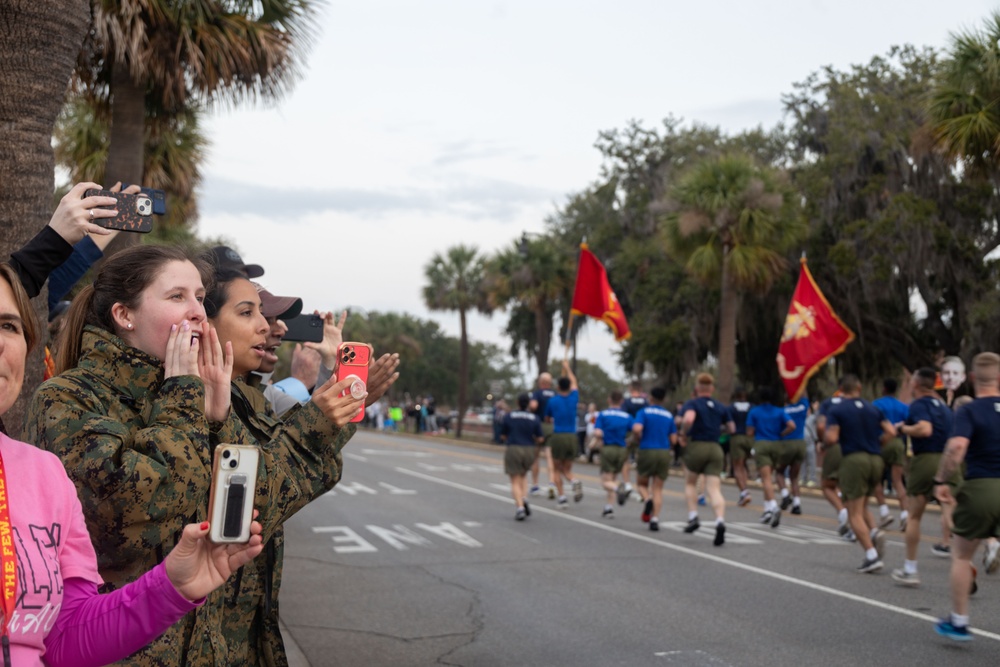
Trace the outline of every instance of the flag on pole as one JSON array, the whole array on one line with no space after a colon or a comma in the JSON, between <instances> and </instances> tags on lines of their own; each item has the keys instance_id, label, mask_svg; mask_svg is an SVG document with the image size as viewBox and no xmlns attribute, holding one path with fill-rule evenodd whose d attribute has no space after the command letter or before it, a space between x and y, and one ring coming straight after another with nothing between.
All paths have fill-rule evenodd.
<instances>
[{"instance_id":1,"label":"flag on pole","mask_svg":"<svg viewBox=\"0 0 1000 667\"><path fill-rule=\"evenodd\" d=\"M571 309L572 314L587 315L603 321L611 328L617 342L630 337L630 332L626 318L622 308L610 286L605 268L594 254L590 252L586 244L581 244L581 249L574 293Z\"/></svg>"},{"instance_id":2,"label":"flag on pole","mask_svg":"<svg viewBox=\"0 0 1000 667\"><path fill-rule=\"evenodd\" d=\"M784 383L790 402L797 402L804 393L808 379L828 360L843 351L850 342L854 340L855 335L836 315L813 278L803 257L801 261L801 272L786 319L777 356L778 371Z\"/></svg>"}]
</instances>

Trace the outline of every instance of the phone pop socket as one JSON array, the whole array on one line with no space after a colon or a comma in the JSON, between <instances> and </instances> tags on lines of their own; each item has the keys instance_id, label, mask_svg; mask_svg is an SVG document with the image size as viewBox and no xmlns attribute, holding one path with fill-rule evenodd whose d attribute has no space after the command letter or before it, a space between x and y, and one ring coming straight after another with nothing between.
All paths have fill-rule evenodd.
<instances>
[{"instance_id":1,"label":"phone pop socket","mask_svg":"<svg viewBox=\"0 0 1000 667\"><path fill-rule=\"evenodd\" d=\"M366 391L366 384L357 375L350 375L344 379L352 380L349 391L353 399L358 399L364 398Z\"/></svg>"}]
</instances>

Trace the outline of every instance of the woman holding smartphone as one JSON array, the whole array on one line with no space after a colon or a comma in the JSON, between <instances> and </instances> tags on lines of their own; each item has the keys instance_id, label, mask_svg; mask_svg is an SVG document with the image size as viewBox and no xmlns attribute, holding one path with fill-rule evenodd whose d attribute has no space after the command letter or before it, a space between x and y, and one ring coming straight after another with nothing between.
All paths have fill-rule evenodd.
<instances>
[{"instance_id":1,"label":"woman holding smartphone","mask_svg":"<svg viewBox=\"0 0 1000 667\"><path fill-rule=\"evenodd\" d=\"M1 586L4 617L0 624L4 643L9 643L9 665L71 665L75 667L105 664L123 658L149 642L183 616L204 602L203 598L262 550L259 524L254 522L250 542L243 545L212 545L205 540L209 524L184 526L178 543L165 559L132 583L109 594L98 595L98 564L75 488L57 457L0 432L0 531L11 536L0 556L3 572L12 572L11 587ZM29 299L14 270L4 263L0 267L0 417L19 396L27 355L39 338Z\"/></svg>"},{"instance_id":2,"label":"woman holding smartphone","mask_svg":"<svg viewBox=\"0 0 1000 667\"><path fill-rule=\"evenodd\" d=\"M239 272L220 268L205 299L206 313L220 340L232 349L232 409L241 424L235 444L263 446L277 438L292 436L310 444L318 450L328 447L323 441L310 435L310 425L328 402L345 400L339 397L350 381L338 382L333 377L314 391L311 400L284 413L280 420L255 383L248 383L251 374L261 366L272 324L263 313L257 286ZM265 520L265 556L244 569L227 585L227 597L235 607L225 618L227 637L242 637L247 649L240 664L257 665L287 664L278 624L278 596L281 580L283 553L283 531L279 528L269 531ZM333 464L320 460L312 465L325 481L289 498L281 497L277 513L287 517L331 488L339 478L342 460L337 446ZM346 419L354 417L361 409L362 401L372 402L381 396L395 378L392 373L395 367L387 355L372 369L368 395L350 403L354 410ZM343 431L353 435L355 426L351 423ZM263 501L258 492L258 503Z\"/></svg>"},{"instance_id":3,"label":"woman holding smartphone","mask_svg":"<svg viewBox=\"0 0 1000 667\"><path fill-rule=\"evenodd\" d=\"M207 517L211 477L213 442L241 442L243 426L230 407L230 382L235 353L228 343L225 351L205 315L203 299L213 273L208 265L175 247L138 245L106 259L94 282L77 296L67 316L56 369L61 373L40 386L29 407L25 439L57 454L78 490L107 591L122 587L159 563L180 538L184 524ZM335 482L340 472L339 448L351 432L343 428L360 404L347 398L322 401L303 419L302 438L280 437L262 446L255 504L261 509L264 541L287 516L282 510L294 499ZM233 641L222 631L232 607L221 589L151 645L129 657L123 664L192 665L244 665L245 642Z\"/></svg>"}]
</instances>

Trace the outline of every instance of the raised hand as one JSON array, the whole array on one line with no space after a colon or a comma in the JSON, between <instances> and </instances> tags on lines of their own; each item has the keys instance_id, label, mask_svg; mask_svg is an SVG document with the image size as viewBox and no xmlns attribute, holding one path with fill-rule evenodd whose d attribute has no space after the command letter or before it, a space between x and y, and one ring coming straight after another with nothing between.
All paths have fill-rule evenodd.
<instances>
[{"instance_id":1,"label":"raised hand","mask_svg":"<svg viewBox=\"0 0 1000 667\"><path fill-rule=\"evenodd\" d=\"M180 540L164 561L168 577L178 592L188 600L193 601L203 598L226 582L232 573L260 554L263 549L261 524L255 520L251 524L251 538L247 544L213 544L207 539L210 525L207 521L200 524L190 524L185 526Z\"/></svg>"},{"instance_id":2,"label":"raised hand","mask_svg":"<svg viewBox=\"0 0 1000 667\"><path fill-rule=\"evenodd\" d=\"M165 378L186 375L200 376L198 359L199 353L199 340L193 337L195 330L188 320L183 320L180 325L172 325L170 334L167 343L164 362Z\"/></svg>"},{"instance_id":3,"label":"raised hand","mask_svg":"<svg viewBox=\"0 0 1000 667\"><path fill-rule=\"evenodd\" d=\"M399 355L395 353L391 354L386 353L377 359L373 359L369 365L369 373L367 386L368 394L365 403L366 407L371 405L377 400L382 397L392 384L399 378L399 374L396 370L400 363Z\"/></svg>"},{"instance_id":4,"label":"raised hand","mask_svg":"<svg viewBox=\"0 0 1000 667\"><path fill-rule=\"evenodd\" d=\"M210 422L222 422L228 417L231 400L231 385L233 371L234 357L231 342L227 341L224 352L215 327L206 321L201 324L201 352L198 357L198 369L205 386L205 415Z\"/></svg>"},{"instance_id":5,"label":"raised hand","mask_svg":"<svg viewBox=\"0 0 1000 667\"><path fill-rule=\"evenodd\" d=\"M347 310L342 311L339 320L335 320L332 312L321 313L317 310L313 314L322 315L324 322L323 339L320 343L306 342L304 346L320 353L324 366L329 369L335 369L337 362L337 349L343 341L343 329L347 316Z\"/></svg>"},{"instance_id":6,"label":"raised hand","mask_svg":"<svg viewBox=\"0 0 1000 667\"><path fill-rule=\"evenodd\" d=\"M353 380L349 378L338 382L334 375L323 385L315 390L312 395L312 400L333 423L340 427L346 426L360 411L367 395L358 399L353 398L349 393L345 396L340 395L350 387Z\"/></svg>"}]
</instances>

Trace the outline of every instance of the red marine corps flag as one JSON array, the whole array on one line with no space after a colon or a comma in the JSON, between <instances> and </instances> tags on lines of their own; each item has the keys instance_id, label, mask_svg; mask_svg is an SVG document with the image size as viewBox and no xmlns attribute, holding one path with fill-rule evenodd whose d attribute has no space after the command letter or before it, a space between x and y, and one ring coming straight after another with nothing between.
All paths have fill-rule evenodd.
<instances>
[{"instance_id":1,"label":"red marine corps flag","mask_svg":"<svg viewBox=\"0 0 1000 667\"><path fill-rule=\"evenodd\" d=\"M803 256L801 263L801 272L786 319L777 356L778 371L785 385L791 403L798 401L805 390L808 379L829 359L843 351L856 335L837 317L814 280Z\"/></svg>"},{"instance_id":2,"label":"red marine corps flag","mask_svg":"<svg viewBox=\"0 0 1000 667\"><path fill-rule=\"evenodd\" d=\"M604 321L611 329L615 336L616 341L627 339L631 334L622 308L609 284L605 268L584 242L581 247L578 270L570 315L587 315Z\"/></svg>"}]
</instances>

